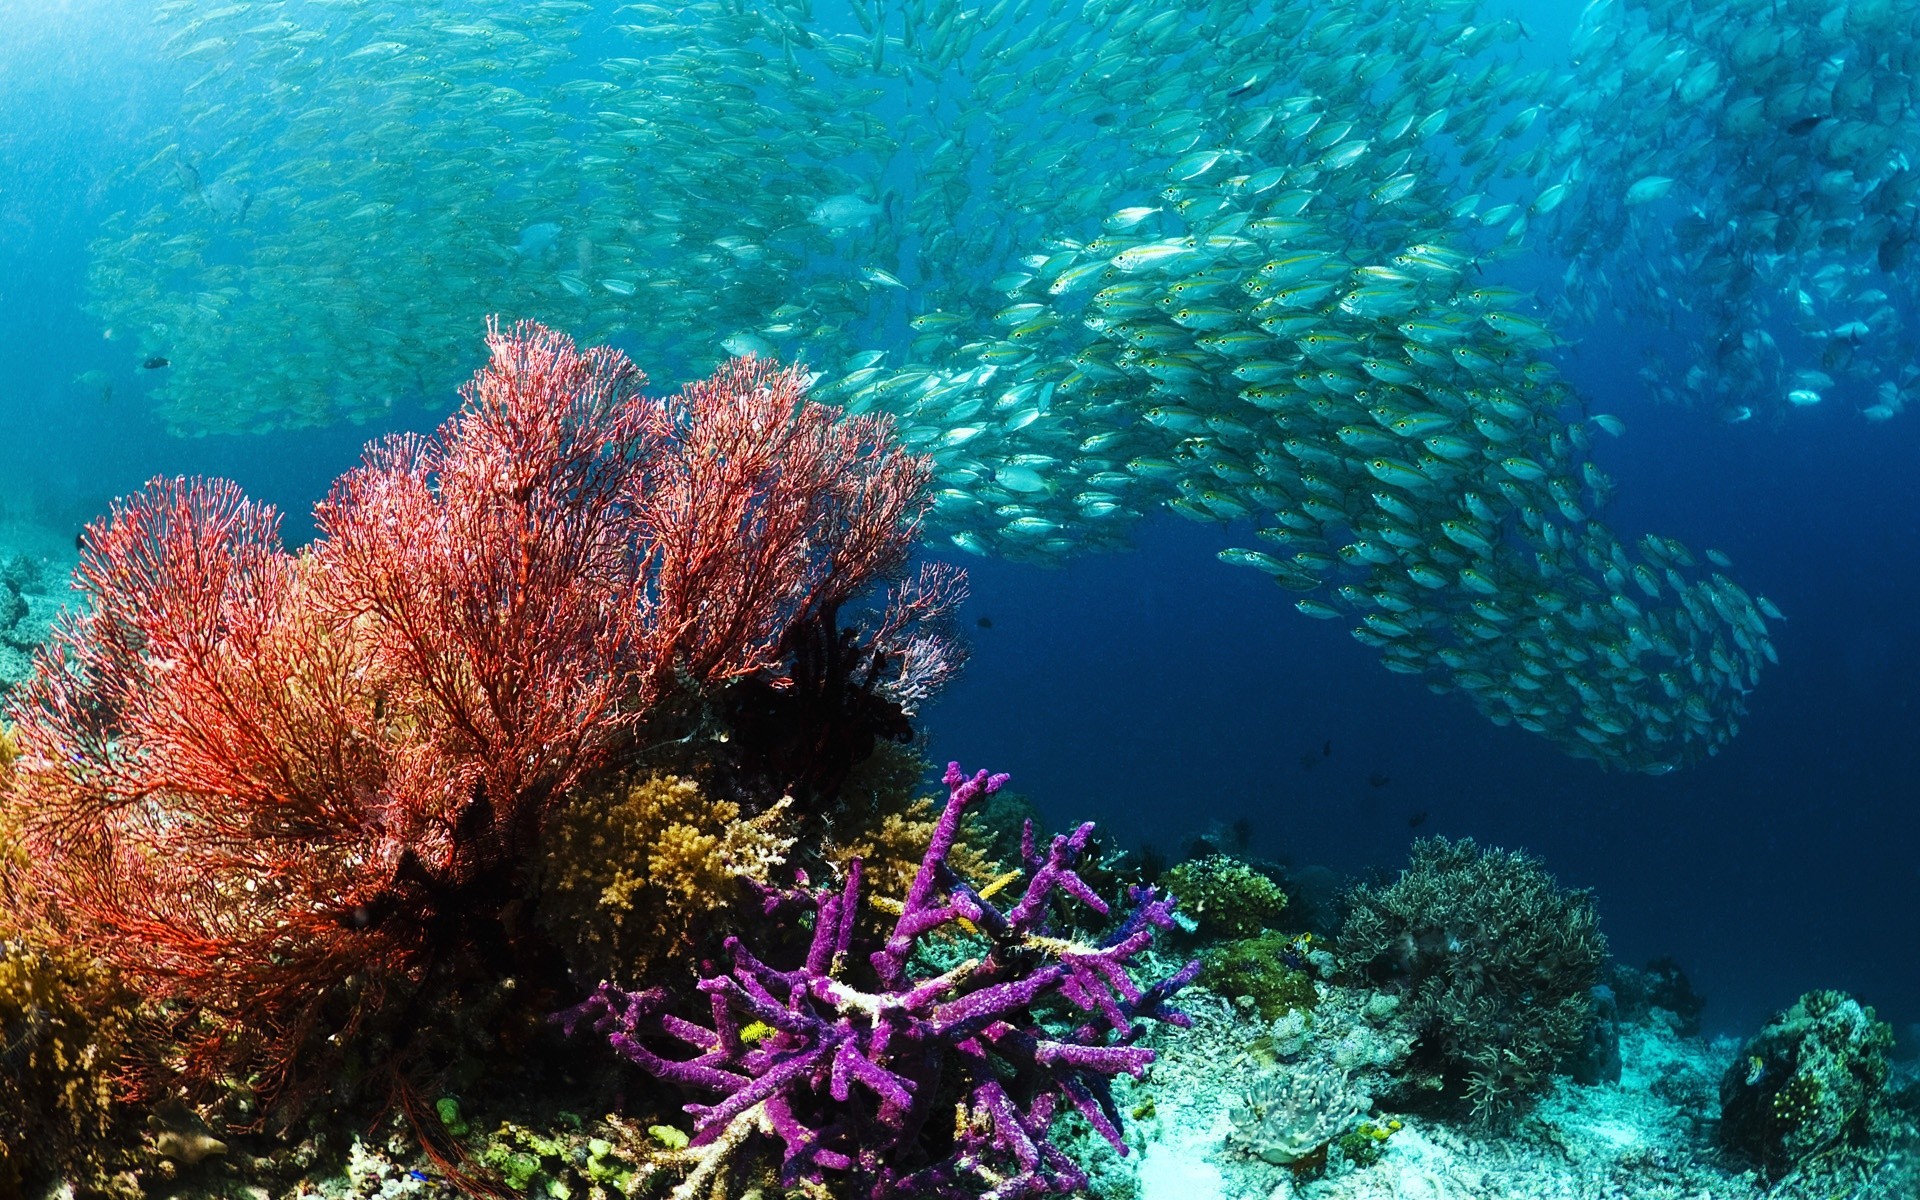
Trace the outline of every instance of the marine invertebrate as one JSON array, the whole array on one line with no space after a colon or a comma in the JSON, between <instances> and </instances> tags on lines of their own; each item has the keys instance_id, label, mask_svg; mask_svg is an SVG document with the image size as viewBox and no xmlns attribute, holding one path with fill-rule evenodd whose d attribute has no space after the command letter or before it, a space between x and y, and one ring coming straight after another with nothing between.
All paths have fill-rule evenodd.
<instances>
[{"instance_id":1,"label":"marine invertebrate","mask_svg":"<svg viewBox=\"0 0 1920 1200\"><path fill-rule=\"evenodd\" d=\"M1272 928L1287 905L1287 896L1273 880L1239 858L1224 854L1212 854L1176 865L1165 876L1166 887L1182 899L1181 912L1195 923L1197 935L1210 939L1242 939L1254 937Z\"/></svg>"},{"instance_id":2,"label":"marine invertebrate","mask_svg":"<svg viewBox=\"0 0 1920 1200\"><path fill-rule=\"evenodd\" d=\"M797 642L826 635L856 657L860 676L833 684L890 721L952 661L922 624L955 598L951 582L903 593L865 634L838 623L846 602L901 566L913 538L927 466L899 449L883 419L848 418L805 400L801 374L747 361L665 400L642 397L640 373L613 350L578 351L566 337L529 323L487 334L492 357L435 438L395 437L376 444L316 510L320 537L298 556L280 546L277 513L218 480L157 480L87 529L77 580L87 605L63 624L10 708L23 749L4 806L30 852L29 893L66 939L100 956L146 996L176 1005L189 1081L256 1072L268 1095L344 1052L397 997L536 967L547 949L505 916L542 817L561 793L634 753L638 733L668 700L752 681L776 692L802 675ZM395 1049L372 1077L403 1070L406 1054ZM384 1031L405 1047L412 1027Z\"/></svg>"},{"instance_id":3,"label":"marine invertebrate","mask_svg":"<svg viewBox=\"0 0 1920 1200\"><path fill-rule=\"evenodd\" d=\"M1355 1119L1371 1109L1372 1099L1354 1089L1346 1076L1336 1071L1276 1070L1262 1075L1227 1113L1232 1126L1231 1141L1248 1152L1276 1165L1289 1165L1308 1160L1353 1128Z\"/></svg>"},{"instance_id":4,"label":"marine invertebrate","mask_svg":"<svg viewBox=\"0 0 1920 1200\"><path fill-rule=\"evenodd\" d=\"M1893 1045L1892 1028L1852 997L1838 991L1814 991L1776 1015L1731 1063L1720 1084L1720 1141L1776 1178L1817 1158L1865 1147L1886 1106L1887 1054Z\"/></svg>"},{"instance_id":5,"label":"marine invertebrate","mask_svg":"<svg viewBox=\"0 0 1920 1200\"><path fill-rule=\"evenodd\" d=\"M780 1143L782 1183L791 1187L834 1181L849 1193L875 1197L1022 1197L1085 1186L1085 1173L1048 1139L1048 1126L1063 1100L1125 1154L1107 1080L1118 1073L1143 1074L1154 1053L1131 1044L1144 1017L1185 1024L1166 1000L1198 972L1197 962L1144 990L1131 980L1126 966L1171 922L1172 899L1137 889L1132 914L1096 943L1074 941L1049 927L1055 898L1073 898L1104 917L1109 908L1073 869L1093 827L1054 837L1043 856L1027 838L1025 889L1009 909L996 908L950 868L948 858L965 806L997 790L1006 776L966 775L953 763L944 776L950 794L901 911L881 947L864 957L873 985L864 984L854 941L863 882L857 859L840 889L771 899L770 911L795 902L814 918L813 936L803 964L783 971L759 960L736 938L728 939L732 970L701 981L712 1024L703 1026L673 1014L675 998L663 988L634 993L603 985L584 1003L556 1017L571 1031L591 1024L621 1054L654 1076L719 1099L687 1105L695 1130L681 1161L692 1169L674 1194L683 1199L699 1193L762 1138ZM963 920L989 939L986 953L932 977L915 978L908 963L921 937ZM655 1048L664 1041L693 1049L691 1059L672 1058ZM958 1125L946 1126L942 1105L958 1102ZM748 1040L748 1021L764 1026Z\"/></svg>"},{"instance_id":6,"label":"marine invertebrate","mask_svg":"<svg viewBox=\"0 0 1920 1200\"><path fill-rule=\"evenodd\" d=\"M1401 995L1400 1020L1410 1021L1418 1037L1400 1087L1408 1101L1461 1109L1488 1123L1513 1115L1544 1088L1558 1063L1580 1047L1592 1013L1593 995L1605 953L1589 893L1562 889L1536 861L1521 853L1479 848L1471 840L1435 838L1414 843L1408 868L1389 886L1357 886L1338 943L1343 973L1350 979Z\"/></svg>"},{"instance_id":7,"label":"marine invertebrate","mask_svg":"<svg viewBox=\"0 0 1920 1200\"><path fill-rule=\"evenodd\" d=\"M581 790L557 807L541 837L538 860L541 880L538 909L542 923L565 952L576 978L634 984L669 960L683 960L703 947L697 936L731 905L753 898L747 884L771 885L773 869L785 863L795 825L788 800L748 817L738 802L711 796L693 780L663 774L644 774Z\"/></svg>"},{"instance_id":8,"label":"marine invertebrate","mask_svg":"<svg viewBox=\"0 0 1920 1200\"><path fill-rule=\"evenodd\" d=\"M1293 1010L1311 1010L1318 999L1313 977L1305 970L1296 948L1297 937L1276 932L1271 932L1207 948L1201 953L1202 968L1199 983L1230 1000L1249 996L1262 1020L1270 1022Z\"/></svg>"},{"instance_id":9,"label":"marine invertebrate","mask_svg":"<svg viewBox=\"0 0 1920 1200\"><path fill-rule=\"evenodd\" d=\"M57 1170L90 1185L101 1174L113 1121L111 1083L132 1017L127 998L98 967L72 951L51 951L17 938L0 937L0 1195L18 1195L24 1179L38 1183Z\"/></svg>"},{"instance_id":10,"label":"marine invertebrate","mask_svg":"<svg viewBox=\"0 0 1920 1200\"><path fill-rule=\"evenodd\" d=\"M1394 1133L1404 1127L1399 1120L1388 1120L1382 1122L1362 1121L1352 1130L1338 1138L1335 1143L1348 1162L1358 1167L1367 1167L1376 1164L1384 1154L1386 1145Z\"/></svg>"}]
</instances>

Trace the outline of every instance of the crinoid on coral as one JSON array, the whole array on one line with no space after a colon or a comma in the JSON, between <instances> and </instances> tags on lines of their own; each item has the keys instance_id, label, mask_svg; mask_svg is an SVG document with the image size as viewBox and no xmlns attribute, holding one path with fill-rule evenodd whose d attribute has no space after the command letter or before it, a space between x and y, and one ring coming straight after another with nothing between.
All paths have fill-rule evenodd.
<instances>
[{"instance_id":1,"label":"crinoid on coral","mask_svg":"<svg viewBox=\"0 0 1920 1200\"><path fill-rule=\"evenodd\" d=\"M1485 1123L1514 1116L1545 1089L1559 1062L1579 1049L1592 1015L1592 995L1606 952L1588 892L1562 889L1538 862L1522 853L1480 848L1471 841L1436 838L1414 843L1408 868L1389 886L1356 886L1338 945L1344 978L1402 996L1400 1011L1418 1037L1396 1100L1404 1104L1462 1111Z\"/></svg>"},{"instance_id":2,"label":"crinoid on coral","mask_svg":"<svg viewBox=\"0 0 1920 1200\"><path fill-rule=\"evenodd\" d=\"M1070 1106L1125 1154L1108 1080L1122 1072L1139 1077L1155 1055L1134 1043L1144 1017L1185 1024L1166 1001L1198 971L1197 961L1150 988L1136 985L1127 968L1171 922L1172 899L1136 889L1132 913L1098 941L1079 942L1051 926L1055 898L1071 897L1103 917L1109 909L1075 872L1092 826L1055 838L1043 853L1026 838L1024 888L1011 908L998 909L955 872L947 861L966 805L996 791L1006 777L962 773L954 763L945 776L950 794L894 926L876 950L861 955L855 922L864 893L857 859L838 890L770 896L769 916L791 908L812 921L811 944L799 965L784 970L762 961L734 937L727 940L732 969L700 982L707 1026L678 1015L685 1001L664 987L631 993L605 985L559 1019L572 1031L589 1024L650 1075L714 1101L688 1104L694 1129L686 1148L657 1161L683 1171L675 1200L726 1192L730 1181L749 1181L776 1159L780 1186L807 1194L888 1198L1024 1197L1085 1188L1088 1177L1048 1136L1057 1109ZM962 922L986 941L981 955L933 976L917 974L913 952L928 933Z\"/></svg>"},{"instance_id":3,"label":"crinoid on coral","mask_svg":"<svg viewBox=\"0 0 1920 1200\"><path fill-rule=\"evenodd\" d=\"M554 947L521 915L538 831L565 795L639 760L658 741L722 747L777 800L787 783L834 778L953 670L958 655L941 626L960 592L954 572L923 571L862 624L855 603L904 568L925 503L926 462L901 450L885 418L845 415L805 399L805 372L746 358L664 400L641 395L642 375L623 357L528 323L487 334L492 356L436 436L394 436L373 445L316 510L317 540L297 555L281 545L277 512L218 480L157 480L86 529L76 583L83 597L8 707L22 750L0 816L26 847L24 893L66 947L99 957L150 1003L140 1076L151 1091L180 1082L202 1096L249 1088L272 1103L330 1088L339 1100L406 1101L427 1049L485 1016L518 978L559 975ZM726 694L746 686L784 697L781 751L725 725ZM683 842L673 855L711 867L707 853ZM422 1021L435 1006L456 1020Z\"/></svg>"}]
</instances>

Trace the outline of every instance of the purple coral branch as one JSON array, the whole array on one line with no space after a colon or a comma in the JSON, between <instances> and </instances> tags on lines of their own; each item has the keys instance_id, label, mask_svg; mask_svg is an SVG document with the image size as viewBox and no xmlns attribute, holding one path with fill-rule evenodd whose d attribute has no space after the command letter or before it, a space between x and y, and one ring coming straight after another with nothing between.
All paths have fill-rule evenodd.
<instances>
[{"instance_id":1,"label":"purple coral branch","mask_svg":"<svg viewBox=\"0 0 1920 1200\"><path fill-rule=\"evenodd\" d=\"M950 793L902 909L883 945L867 957L880 990L866 991L847 978L860 909L861 863L853 861L839 890L764 892L768 917L793 906L813 912L814 930L805 961L792 971L775 969L729 938L730 971L700 981L713 1015L711 1029L677 1017L663 988L629 994L604 983L587 1001L556 1016L570 1034L588 1023L634 1064L669 1083L721 1096L717 1103L686 1105L695 1122L694 1146L712 1145L743 1119L756 1119L784 1145L782 1176L787 1187L841 1179L866 1199L1015 1200L1085 1187L1086 1174L1047 1137L1062 1098L1125 1154L1110 1084L1114 1076L1143 1076L1155 1055L1135 1044L1143 1017L1188 1024L1166 1001L1196 975L1198 962L1143 990L1126 968L1172 920L1172 897L1130 888L1131 913L1098 946L1079 945L1050 933L1054 896L1069 896L1105 917L1109 906L1075 871L1094 826L1052 839L1042 860L1028 825L1021 852L1031 876L1018 902L1005 912L984 900L948 863L966 806L997 791L1008 777L981 771L969 776L955 763L944 777ZM913 978L910 963L921 937L963 921L990 944L989 953L933 978ZM945 1156L928 1165L919 1138L936 1094L964 1096L963 1123ZM1056 996L1086 1015L1065 1032L1043 1023L1037 1011ZM693 1050L691 1059L668 1058L646 1043L663 1037ZM749 1044L742 1037L742 1019L756 1021L763 1032Z\"/></svg>"}]
</instances>

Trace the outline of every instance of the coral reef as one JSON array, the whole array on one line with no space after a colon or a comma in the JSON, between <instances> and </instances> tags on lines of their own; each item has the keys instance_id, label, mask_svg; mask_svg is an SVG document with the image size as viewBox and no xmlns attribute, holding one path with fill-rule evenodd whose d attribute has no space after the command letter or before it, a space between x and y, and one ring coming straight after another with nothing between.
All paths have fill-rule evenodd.
<instances>
[{"instance_id":1,"label":"coral reef","mask_svg":"<svg viewBox=\"0 0 1920 1200\"><path fill-rule=\"evenodd\" d=\"M34 654L50 635L60 606L59 588L50 586L50 576L58 580L58 573L49 570L41 560L22 553L0 553L0 695L10 691L31 675Z\"/></svg>"},{"instance_id":2,"label":"coral reef","mask_svg":"<svg viewBox=\"0 0 1920 1200\"><path fill-rule=\"evenodd\" d=\"M842 624L855 599L903 569L924 504L927 463L900 450L884 419L842 416L805 398L805 373L746 358L664 400L641 396L641 374L614 350L577 350L565 336L525 323L487 335L492 356L435 437L396 436L375 444L315 511L319 538L298 555L281 547L277 514L223 481L157 480L86 530L77 581L86 605L64 621L9 708L22 751L0 818L27 846L24 892L60 944L99 957L146 1001L138 1080L149 1095L181 1082L206 1101L241 1090L275 1105L324 1087L344 1101L406 1102L415 1050L449 1023L417 1020L420 1005L485 1020L483 998L556 971L554 949L524 915L528 869L541 824L571 790L642 757L650 738L720 746L774 797L803 784L818 796L950 673L958 659L940 624L960 597L952 572L922 572L865 624Z\"/></svg>"},{"instance_id":3,"label":"coral reef","mask_svg":"<svg viewBox=\"0 0 1920 1200\"><path fill-rule=\"evenodd\" d=\"M916 746L882 744L848 776L819 839L819 858L829 870L843 871L852 858L860 858L866 889L875 900L898 902L909 892L940 815L930 789L934 781L934 766ZM1010 844L996 835L1009 810L1026 816L1032 809L1017 801L1010 805L1004 789L973 801L963 814L947 864L974 885L987 885L999 872L996 859L1017 860L1019 852L1019 829L1017 820ZM999 846L997 855L981 848Z\"/></svg>"},{"instance_id":4,"label":"coral reef","mask_svg":"<svg viewBox=\"0 0 1920 1200\"><path fill-rule=\"evenodd\" d=\"M1670 957L1660 957L1651 961L1642 969L1615 962L1609 965L1608 980L1624 1018L1644 1022L1655 1009L1667 1013L1677 1032L1684 1036L1696 1036L1701 1030L1701 1014L1707 1002L1693 989L1691 981L1678 963Z\"/></svg>"},{"instance_id":5,"label":"coral reef","mask_svg":"<svg viewBox=\"0 0 1920 1200\"><path fill-rule=\"evenodd\" d=\"M1802 996L1792 1007L1776 1015L1728 1066L1720 1085L1722 1142L1759 1166L1769 1177L1778 1177L1817 1158L1841 1154L1864 1147L1884 1114L1888 1074L1887 1053L1893 1045L1892 1029L1852 997L1837 991L1815 991Z\"/></svg>"},{"instance_id":6,"label":"coral reef","mask_svg":"<svg viewBox=\"0 0 1920 1200\"><path fill-rule=\"evenodd\" d=\"M1484 1123L1510 1119L1547 1088L1556 1065L1579 1049L1593 1017L1593 995L1605 954L1589 894L1562 889L1537 862L1520 853L1478 848L1472 841L1435 838L1414 843L1409 867L1389 886L1357 886L1338 944L1345 977L1403 997L1402 1014L1419 1036L1395 1099L1405 1104L1469 1112Z\"/></svg>"},{"instance_id":7,"label":"coral reef","mask_svg":"<svg viewBox=\"0 0 1920 1200\"><path fill-rule=\"evenodd\" d=\"M1181 914L1192 921L1195 934L1204 939L1241 939L1253 937L1275 926L1288 901L1285 894L1272 879L1244 861L1229 855L1216 853L1184 862L1167 871L1164 882L1169 891L1181 898Z\"/></svg>"},{"instance_id":8,"label":"coral reef","mask_svg":"<svg viewBox=\"0 0 1920 1200\"><path fill-rule=\"evenodd\" d=\"M853 936L863 891L857 859L840 890L769 897L770 914L794 904L813 917L813 941L800 967L776 970L729 938L732 972L701 981L712 1023L705 1027L674 1015L675 997L662 988L634 994L604 985L585 1003L559 1016L570 1031L591 1023L624 1056L658 1078L720 1099L687 1107L695 1121L676 1198L694 1197L749 1167L756 1144L781 1145L780 1183L789 1188L836 1188L869 1197L1022 1197L1086 1186L1087 1176L1047 1135L1063 1101L1124 1154L1119 1112L1107 1088L1110 1076L1143 1074L1155 1055L1137 1044L1139 1018L1185 1023L1165 1001L1199 971L1197 961L1143 990L1126 969L1172 921L1172 900L1138 890L1132 914L1096 944L1056 934L1049 922L1056 897L1071 897L1104 917L1109 906L1074 873L1092 827L1055 837L1043 855L1025 838L1026 887L1013 907L999 910L952 870L947 859L966 806L1000 788L1005 776L966 775L953 763L944 776L950 795L892 931L866 959L875 986L860 986ZM921 979L910 970L913 950L926 933L960 922L989 939L989 952L940 975ZM693 1048L692 1059L665 1058L648 1044L661 1037ZM956 1127L932 1119L957 1103Z\"/></svg>"},{"instance_id":9,"label":"coral reef","mask_svg":"<svg viewBox=\"0 0 1920 1200\"><path fill-rule=\"evenodd\" d=\"M580 792L561 806L541 838L539 913L552 938L564 949L576 978L632 984L650 976L668 958L684 962L706 949L697 938L717 914L751 894L747 883L771 884L773 869L784 864L793 844L790 804L784 800L748 818L734 801L710 798L695 781L668 775L648 774Z\"/></svg>"}]
</instances>

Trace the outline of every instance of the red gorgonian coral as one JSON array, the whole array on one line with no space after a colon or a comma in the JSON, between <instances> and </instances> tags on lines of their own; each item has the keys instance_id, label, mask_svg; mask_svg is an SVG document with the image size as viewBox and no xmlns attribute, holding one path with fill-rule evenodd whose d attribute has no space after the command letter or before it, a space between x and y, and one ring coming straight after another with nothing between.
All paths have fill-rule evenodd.
<instances>
[{"instance_id":1,"label":"red gorgonian coral","mask_svg":"<svg viewBox=\"0 0 1920 1200\"><path fill-rule=\"evenodd\" d=\"M156 480L87 530L77 584L87 603L62 624L9 709L22 751L10 804L33 852L31 885L53 922L177 1016L178 1068L190 1082L255 1071L262 1091L276 1093L455 958L510 958L518 926L502 917L545 811L588 773L623 765L663 701L749 679L774 691L794 686L799 628L830 624L844 602L903 568L922 513L928 464L900 449L883 419L847 417L804 399L804 373L743 359L666 400L642 397L643 376L623 357L529 323L488 333L492 360L463 392L464 405L434 437L396 436L374 444L317 509L318 539L298 554L281 547L277 515L224 481ZM951 665L944 643L926 631L958 601L957 580L939 571L906 589L860 645L872 687L908 706Z\"/></svg>"}]
</instances>

